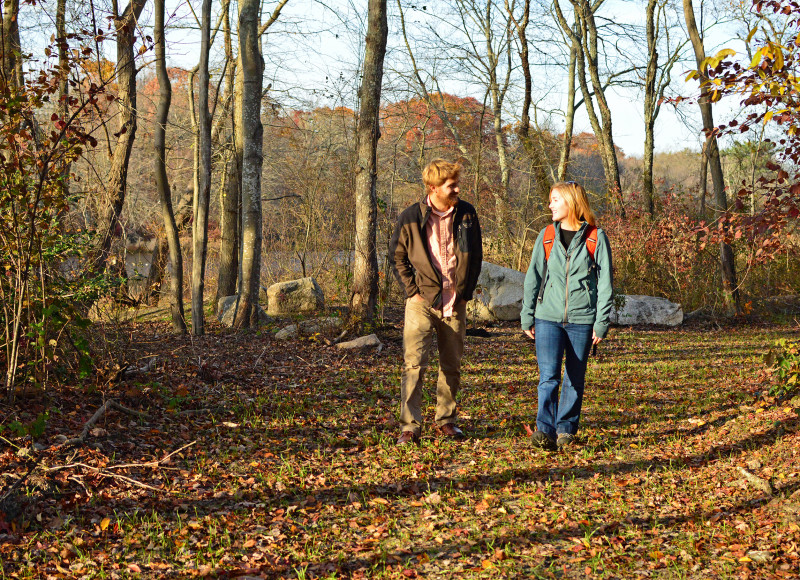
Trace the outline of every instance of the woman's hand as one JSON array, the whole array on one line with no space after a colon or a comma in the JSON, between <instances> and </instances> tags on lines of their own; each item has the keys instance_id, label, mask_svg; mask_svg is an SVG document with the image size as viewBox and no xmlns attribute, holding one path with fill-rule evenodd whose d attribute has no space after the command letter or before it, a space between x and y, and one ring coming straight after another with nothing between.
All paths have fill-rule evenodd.
<instances>
[{"instance_id":1,"label":"woman's hand","mask_svg":"<svg viewBox=\"0 0 800 580\"><path fill-rule=\"evenodd\" d=\"M534 328L530 328L532 329L523 330L523 332L526 336L532 340L536 339L535 338L535 332Z\"/></svg>"},{"instance_id":2,"label":"woman's hand","mask_svg":"<svg viewBox=\"0 0 800 580\"><path fill-rule=\"evenodd\" d=\"M596 345L600 343L603 339L598 337L594 331L593 329L592 336L592 345Z\"/></svg>"}]
</instances>

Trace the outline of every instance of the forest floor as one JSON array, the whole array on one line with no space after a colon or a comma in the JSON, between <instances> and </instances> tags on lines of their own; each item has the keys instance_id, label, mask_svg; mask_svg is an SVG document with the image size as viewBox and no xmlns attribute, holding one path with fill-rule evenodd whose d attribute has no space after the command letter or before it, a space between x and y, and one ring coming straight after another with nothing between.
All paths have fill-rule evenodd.
<instances>
[{"instance_id":1,"label":"forest floor","mask_svg":"<svg viewBox=\"0 0 800 580\"><path fill-rule=\"evenodd\" d=\"M117 357L117 364L101 365L85 384L53 390L0 406L0 578L166 578L196 576L219 578L797 578L800 567L800 397L779 402L764 395L769 387L762 356L776 338L797 336L797 326L755 322L665 329L615 328L590 361L580 438L569 450L553 453L532 451L522 425L535 424L537 372L534 347L512 323L489 328L487 336L468 336L459 401L466 441L441 439L432 427L436 371L435 356L426 380L425 429L420 446L395 447L403 325L397 316L376 331L385 345L382 351L343 352L316 336L281 343L272 337L278 326L235 335L211 323L207 337L175 337L166 322L133 322L97 328L96 359ZM87 430L83 442L64 442L80 436L90 418L110 399L117 403Z\"/></svg>"}]
</instances>

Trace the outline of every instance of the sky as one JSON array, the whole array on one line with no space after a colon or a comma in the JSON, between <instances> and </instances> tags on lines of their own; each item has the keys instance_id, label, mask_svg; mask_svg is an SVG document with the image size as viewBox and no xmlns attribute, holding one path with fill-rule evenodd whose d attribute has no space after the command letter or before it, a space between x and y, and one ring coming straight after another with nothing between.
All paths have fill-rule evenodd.
<instances>
[{"instance_id":1,"label":"sky","mask_svg":"<svg viewBox=\"0 0 800 580\"><path fill-rule=\"evenodd\" d=\"M289 0L278 22L264 37L265 85L272 83L275 98L285 109L342 105L354 108L358 83L357 72L364 42L365 0ZM642 156L644 144L643 97L639 89L618 87L606 92L612 115L615 142L627 156ZM670 103L663 104L655 129L656 151L699 150L701 145L700 118L696 104L683 102L678 112ZM200 1L168 0L168 65L190 69L197 64L198 40L194 11L199 10ZM565 106L567 81L563 68L550 65L534 71L534 98L540 102L542 111L553 111L548 123L556 132L564 127L563 116L556 112ZM403 72L408 70L406 50L399 33L397 1L389 0L391 40L385 63L384 100L398 96L393 90L404 85ZM422 45L430 31L437 30L449 41L454 34L441 11L442 2L414 4L414 0L403 0L408 27ZM602 16L615 25L640 25L644 13L643 0L607 0ZM447 92L483 99L482 89L462 71L449 76L445 71L437 78ZM712 54L724 46L735 46L733 25L717 24L706 33L707 54ZM679 63L673 68L671 94L697 95L698 85L682 81L694 63L693 58ZM520 91L513 88L507 101L506 123L519 114ZM580 108L576 117L575 132L592 132L585 109ZM140 24L145 34L152 34L152 6L149 2ZM720 123L731 117L735 107L729 104L717 108L715 122ZM556 52L554 48L541 43L532 49ZM264 3L266 15L274 9L275 0ZM105 49L113 60L113 43L107 43ZM704 8L704 17L708 22L714 15ZM221 31L214 50L221 50ZM428 53L432 63L440 55ZM532 22L531 35L539 33ZM152 60L152 53L146 53L143 58ZM634 51L642 47L629 46L627 50ZM700 3L695 0L695 10L699 10ZM216 0L214 6L217 11L220 3Z\"/></svg>"}]
</instances>

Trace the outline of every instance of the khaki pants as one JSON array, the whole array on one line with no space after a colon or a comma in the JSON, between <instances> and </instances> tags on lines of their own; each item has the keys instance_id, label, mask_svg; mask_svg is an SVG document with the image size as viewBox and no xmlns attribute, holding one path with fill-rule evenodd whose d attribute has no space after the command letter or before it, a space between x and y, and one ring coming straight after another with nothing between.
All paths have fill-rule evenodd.
<instances>
[{"instance_id":1,"label":"khaki pants","mask_svg":"<svg viewBox=\"0 0 800 580\"><path fill-rule=\"evenodd\" d=\"M453 316L444 318L441 312L431 308L415 298L406 299L403 342L404 350L404 363L401 379L401 402L400 421L402 431L411 431L416 434L420 434L422 417L421 408L422 389L424 376L428 364L434 330L437 334L439 357L439 372L437 386L437 399L435 419L438 426L456 422L457 412L456 397L460 383L460 364L463 353L466 328L466 303L462 302L454 307Z\"/></svg>"}]
</instances>

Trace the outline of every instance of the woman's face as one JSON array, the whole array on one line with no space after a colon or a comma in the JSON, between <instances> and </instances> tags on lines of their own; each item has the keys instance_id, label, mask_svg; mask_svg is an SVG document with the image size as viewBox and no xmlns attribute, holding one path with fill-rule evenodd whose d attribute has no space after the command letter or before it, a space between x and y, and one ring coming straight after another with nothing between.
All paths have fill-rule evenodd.
<instances>
[{"instance_id":1,"label":"woman's face","mask_svg":"<svg viewBox=\"0 0 800 580\"><path fill-rule=\"evenodd\" d=\"M549 208L552 213L552 220L558 222L564 222L568 220L570 213L569 206L559 190L557 188L551 192Z\"/></svg>"}]
</instances>

